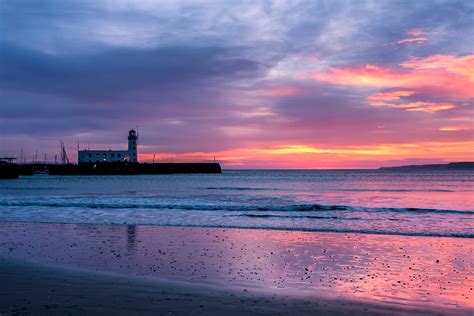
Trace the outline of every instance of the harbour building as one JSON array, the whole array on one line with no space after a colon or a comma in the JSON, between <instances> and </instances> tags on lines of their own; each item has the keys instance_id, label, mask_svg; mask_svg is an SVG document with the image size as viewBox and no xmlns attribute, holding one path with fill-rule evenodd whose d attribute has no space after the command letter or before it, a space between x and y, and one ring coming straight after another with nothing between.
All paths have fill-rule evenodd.
<instances>
[{"instance_id":1,"label":"harbour building","mask_svg":"<svg viewBox=\"0 0 474 316\"><path fill-rule=\"evenodd\" d=\"M78 150L78 163L88 163L95 162L93 163L108 162L138 162L138 153L137 149L138 145L138 133L133 129L129 131L128 138L128 150Z\"/></svg>"}]
</instances>

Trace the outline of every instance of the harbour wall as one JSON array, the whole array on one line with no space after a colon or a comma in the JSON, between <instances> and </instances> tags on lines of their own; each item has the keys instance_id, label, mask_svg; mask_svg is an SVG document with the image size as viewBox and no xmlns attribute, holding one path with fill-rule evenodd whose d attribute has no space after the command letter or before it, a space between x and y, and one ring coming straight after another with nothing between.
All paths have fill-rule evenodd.
<instances>
[{"instance_id":1,"label":"harbour wall","mask_svg":"<svg viewBox=\"0 0 474 316\"><path fill-rule=\"evenodd\" d=\"M222 172L221 167L219 163L134 163L131 162L127 163L83 163L76 165L49 165L47 168L50 175L134 175L157 174L195 174L218 173Z\"/></svg>"}]
</instances>

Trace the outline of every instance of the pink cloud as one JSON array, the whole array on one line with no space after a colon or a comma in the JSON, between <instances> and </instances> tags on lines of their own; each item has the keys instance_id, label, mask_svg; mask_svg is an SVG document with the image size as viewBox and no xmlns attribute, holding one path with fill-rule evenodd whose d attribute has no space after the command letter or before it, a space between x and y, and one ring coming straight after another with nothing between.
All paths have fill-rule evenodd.
<instances>
[{"instance_id":1,"label":"pink cloud","mask_svg":"<svg viewBox=\"0 0 474 316\"><path fill-rule=\"evenodd\" d=\"M451 109L455 107L452 103L423 102L425 101L408 102L397 102L402 98L413 96L415 93L414 91L404 90L395 90L397 91L381 92L367 97L368 103L371 106L404 109L411 112L414 111L428 112L433 113L442 110L446 110Z\"/></svg>"},{"instance_id":2,"label":"pink cloud","mask_svg":"<svg viewBox=\"0 0 474 316\"><path fill-rule=\"evenodd\" d=\"M423 92L460 99L474 97L474 73L474 55L463 56L459 57L448 55L435 55L424 58L412 58L400 64L400 67L383 67L375 65L362 65L337 68L331 68L325 71L311 75L310 78L331 83L340 85L385 88L401 88L414 90L417 92Z\"/></svg>"},{"instance_id":3,"label":"pink cloud","mask_svg":"<svg viewBox=\"0 0 474 316\"><path fill-rule=\"evenodd\" d=\"M443 110L447 110L451 109L455 107L452 103L440 103L432 102L416 101L418 102L398 103L376 102L369 102L369 105L374 106L387 107L392 108L405 109L406 111L413 112L417 111L420 112L427 112L431 113Z\"/></svg>"},{"instance_id":4,"label":"pink cloud","mask_svg":"<svg viewBox=\"0 0 474 316\"><path fill-rule=\"evenodd\" d=\"M414 95L415 93L414 91L402 90L400 91L396 90L398 91L383 92L372 95L368 97L368 100L378 101L379 100L389 101L390 100L398 100L402 97L406 97Z\"/></svg>"},{"instance_id":5,"label":"pink cloud","mask_svg":"<svg viewBox=\"0 0 474 316\"><path fill-rule=\"evenodd\" d=\"M474 55L469 55L460 57L452 55L435 54L424 58L412 57L407 61L400 64L402 67L409 68L417 70L431 70L436 69L449 71L447 72L458 74L467 77L469 81L474 83Z\"/></svg>"},{"instance_id":6,"label":"pink cloud","mask_svg":"<svg viewBox=\"0 0 474 316\"><path fill-rule=\"evenodd\" d=\"M408 38L400 40L396 42L397 44L412 43L418 43L423 42L428 40L428 38L424 37L416 37L414 38Z\"/></svg>"},{"instance_id":7,"label":"pink cloud","mask_svg":"<svg viewBox=\"0 0 474 316\"><path fill-rule=\"evenodd\" d=\"M306 56L308 60L313 61L317 61L319 58L319 54L311 54Z\"/></svg>"},{"instance_id":8,"label":"pink cloud","mask_svg":"<svg viewBox=\"0 0 474 316\"><path fill-rule=\"evenodd\" d=\"M406 32L406 34L411 36L416 37L426 34L428 33L420 29L411 29Z\"/></svg>"},{"instance_id":9,"label":"pink cloud","mask_svg":"<svg viewBox=\"0 0 474 316\"><path fill-rule=\"evenodd\" d=\"M368 105L373 106L403 109L410 112L418 111L431 113L454 108L454 104L450 102L434 102L421 100L413 101L401 101L401 99L410 97L416 94L427 94L439 97L448 97L452 99L463 100L474 98L474 55L460 56L438 54L422 58L413 57L403 62L397 67L384 67L373 65L368 65L333 68L314 74L311 78L339 85L381 88L391 88L397 90L377 93L367 97Z\"/></svg>"},{"instance_id":10,"label":"pink cloud","mask_svg":"<svg viewBox=\"0 0 474 316\"><path fill-rule=\"evenodd\" d=\"M423 31L420 29L412 29L406 32L406 33L409 37L400 40L394 43L395 44L408 44L419 43L424 42L429 40L429 38L425 36L422 36L428 34L428 32Z\"/></svg>"},{"instance_id":11,"label":"pink cloud","mask_svg":"<svg viewBox=\"0 0 474 316\"><path fill-rule=\"evenodd\" d=\"M279 86L281 87L276 87L264 90L262 90L260 94L263 96L272 97L288 96L292 96L300 94L303 90L299 87L289 86Z\"/></svg>"},{"instance_id":12,"label":"pink cloud","mask_svg":"<svg viewBox=\"0 0 474 316\"><path fill-rule=\"evenodd\" d=\"M442 127L438 128L439 131L450 132L467 131L473 130L471 126L448 126L446 127Z\"/></svg>"}]
</instances>

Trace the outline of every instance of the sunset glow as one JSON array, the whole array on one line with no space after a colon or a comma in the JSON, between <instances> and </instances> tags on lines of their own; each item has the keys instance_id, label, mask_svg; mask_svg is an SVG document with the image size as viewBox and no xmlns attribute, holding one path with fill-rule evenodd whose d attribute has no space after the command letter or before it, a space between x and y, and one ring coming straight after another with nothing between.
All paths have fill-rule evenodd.
<instances>
[{"instance_id":1,"label":"sunset glow","mask_svg":"<svg viewBox=\"0 0 474 316\"><path fill-rule=\"evenodd\" d=\"M242 148L226 151L218 152L213 155L203 152L197 152L180 154L166 153L154 156L156 162L172 162L213 161L215 157L219 162L230 167L239 167L248 164L248 160L252 162L251 166L265 169L280 168L307 169L319 168L323 169L340 168L341 163L352 168L373 168L388 165L393 161L403 161L410 162L413 156L418 155L424 157L424 161L439 161L439 152L447 152L443 157L445 161L470 160L474 159L474 154L465 156L466 148L474 147L474 141L465 142L429 142L394 144L384 144L365 146L345 146L326 148L307 145L290 145L267 148ZM153 154L141 154L140 159L146 161L153 161ZM440 131L452 131L458 129L440 128ZM265 163L269 158L274 163L270 166ZM294 162L298 162L298 168L291 167ZM388 160L388 164L383 163Z\"/></svg>"}]
</instances>

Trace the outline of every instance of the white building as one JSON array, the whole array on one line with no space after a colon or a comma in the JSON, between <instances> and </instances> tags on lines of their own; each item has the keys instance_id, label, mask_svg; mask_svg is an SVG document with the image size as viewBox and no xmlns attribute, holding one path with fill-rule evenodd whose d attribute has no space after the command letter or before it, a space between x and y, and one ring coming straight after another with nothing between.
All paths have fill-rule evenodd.
<instances>
[{"instance_id":1,"label":"white building","mask_svg":"<svg viewBox=\"0 0 474 316\"><path fill-rule=\"evenodd\" d=\"M78 163L97 162L138 162L137 150L138 142L138 133L133 129L129 131L128 140L128 150L78 150Z\"/></svg>"}]
</instances>

